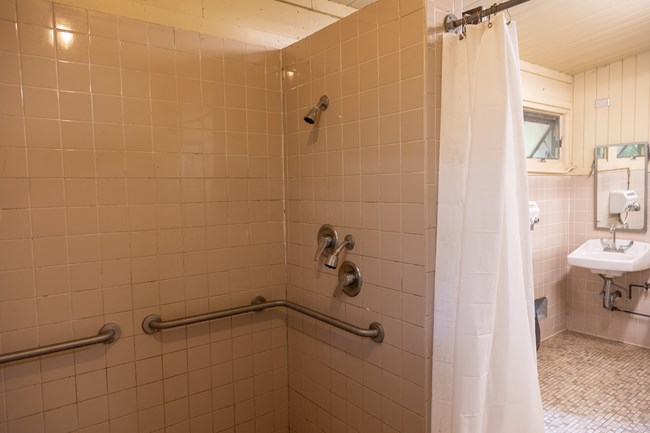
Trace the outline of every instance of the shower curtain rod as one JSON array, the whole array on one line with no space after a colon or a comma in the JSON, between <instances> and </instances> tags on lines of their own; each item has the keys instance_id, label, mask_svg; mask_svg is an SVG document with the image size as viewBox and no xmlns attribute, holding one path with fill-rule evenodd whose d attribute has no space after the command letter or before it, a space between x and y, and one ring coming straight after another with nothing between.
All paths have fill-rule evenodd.
<instances>
[{"instance_id":1,"label":"shower curtain rod","mask_svg":"<svg viewBox=\"0 0 650 433\"><path fill-rule=\"evenodd\" d=\"M529 1L530 0L511 0L498 4L494 4L490 7L471 14L465 15L459 18L452 14L446 15L444 22L445 32L457 32L458 28L464 25L479 23L484 18L495 14L499 12Z\"/></svg>"}]
</instances>

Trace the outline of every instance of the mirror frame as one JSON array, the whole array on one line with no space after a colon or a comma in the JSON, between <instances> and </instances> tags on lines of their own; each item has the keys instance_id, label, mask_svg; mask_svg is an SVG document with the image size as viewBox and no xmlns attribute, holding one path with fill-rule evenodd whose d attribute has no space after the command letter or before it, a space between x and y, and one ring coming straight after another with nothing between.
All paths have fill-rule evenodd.
<instances>
[{"instance_id":1,"label":"mirror frame","mask_svg":"<svg viewBox=\"0 0 650 433\"><path fill-rule=\"evenodd\" d=\"M644 159L644 190L642 200L643 205L641 210L644 212L643 219L643 228L633 228L621 229L630 232L644 233L647 232L647 219L648 211L647 207L648 187L648 152L650 148L648 141L643 141L641 140L637 142L622 143L607 145L596 145L594 149L594 163L593 167L594 181L594 203L593 207L594 213L593 218L594 226L594 230L603 231L609 231L609 228L605 227L598 227L597 215L598 209L598 150L604 148L616 148L620 146L641 144L645 145Z\"/></svg>"}]
</instances>

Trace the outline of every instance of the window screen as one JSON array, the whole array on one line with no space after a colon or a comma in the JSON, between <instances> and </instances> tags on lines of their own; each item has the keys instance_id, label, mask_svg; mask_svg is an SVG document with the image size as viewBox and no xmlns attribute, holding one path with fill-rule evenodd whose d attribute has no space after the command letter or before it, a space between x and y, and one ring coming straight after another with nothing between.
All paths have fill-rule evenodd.
<instances>
[{"instance_id":1,"label":"window screen","mask_svg":"<svg viewBox=\"0 0 650 433\"><path fill-rule=\"evenodd\" d=\"M545 160L550 159L556 160L560 158L561 139L560 132L560 117L555 115L524 110L524 133L526 154L527 158L532 158Z\"/></svg>"}]
</instances>

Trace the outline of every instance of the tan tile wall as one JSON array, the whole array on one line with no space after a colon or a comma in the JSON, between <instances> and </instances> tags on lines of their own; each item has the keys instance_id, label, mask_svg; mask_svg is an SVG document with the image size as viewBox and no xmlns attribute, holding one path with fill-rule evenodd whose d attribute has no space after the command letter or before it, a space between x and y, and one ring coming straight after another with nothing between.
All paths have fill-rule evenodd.
<instances>
[{"instance_id":1,"label":"tan tile wall","mask_svg":"<svg viewBox=\"0 0 650 433\"><path fill-rule=\"evenodd\" d=\"M286 432L288 428L287 349L285 316L279 312L230 319L144 336L139 325L145 314L158 313L167 318L249 303L255 293L284 298L285 262L283 196L282 108L279 51L36 0L0 1L0 209L0 351L5 352L95 334L104 322L117 322L122 326L122 337L115 345L95 347L0 367L0 433L81 431L86 432Z\"/></svg>"},{"instance_id":2,"label":"tan tile wall","mask_svg":"<svg viewBox=\"0 0 650 433\"><path fill-rule=\"evenodd\" d=\"M288 298L366 328L373 320L383 323L387 337L381 345L339 331L297 315L290 315L289 333L290 420L294 432L423 432L428 430L430 349L426 306L433 303L426 287L427 243L424 238L427 228L425 165L425 90L426 20L423 1L380 0L374 4L283 50L287 164ZM316 232L323 223L333 224L341 237L352 233L357 245L340 259L353 261L360 267L364 281L361 293L356 298L333 297L338 274L313 261ZM332 101L317 127L310 127L301 118L323 93Z\"/></svg>"},{"instance_id":3,"label":"tan tile wall","mask_svg":"<svg viewBox=\"0 0 650 433\"><path fill-rule=\"evenodd\" d=\"M535 292L535 298L548 296L548 318L539 320L542 340L547 338L567 328L566 315L568 268L566 257L569 252L569 242L571 226L570 206L571 194L571 178L567 176L530 176L528 179L529 200L537 202L540 208L540 222L536 224L531 234L533 253L533 268Z\"/></svg>"}]
</instances>

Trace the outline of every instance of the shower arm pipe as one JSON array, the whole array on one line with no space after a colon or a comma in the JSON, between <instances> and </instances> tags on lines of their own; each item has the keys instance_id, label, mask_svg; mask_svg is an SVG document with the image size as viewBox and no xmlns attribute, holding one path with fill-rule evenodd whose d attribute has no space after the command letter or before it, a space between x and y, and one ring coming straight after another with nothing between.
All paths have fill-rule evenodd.
<instances>
[{"instance_id":1,"label":"shower arm pipe","mask_svg":"<svg viewBox=\"0 0 650 433\"><path fill-rule=\"evenodd\" d=\"M457 28L468 24L481 22L480 21L484 18L495 14L499 12L524 3L530 0L509 0L505 2L497 4L496 3L490 7L469 15L463 16L459 19L452 14L446 16L444 22L446 32L454 32Z\"/></svg>"},{"instance_id":2,"label":"shower arm pipe","mask_svg":"<svg viewBox=\"0 0 650 433\"><path fill-rule=\"evenodd\" d=\"M223 310L176 319L168 320L162 320L159 315L153 314L148 316L143 320L142 327L145 333L152 334L162 330L223 318L234 316L251 312L257 312L276 307L285 307L303 314L358 336L370 338L374 341L379 343L383 341L384 337L384 332L383 327L380 323L376 322L371 323L367 329L358 327L325 314L316 311L290 301L281 299L268 301L262 296L257 295L253 298L250 305L231 308Z\"/></svg>"},{"instance_id":3,"label":"shower arm pipe","mask_svg":"<svg viewBox=\"0 0 650 433\"><path fill-rule=\"evenodd\" d=\"M121 332L119 325L112 323L104 325L96 336L89 337L73 340L38 347L4 354L0 354L0 365L7 363L21 360L55 353L83 347L103 343L108 344L116 342L120 338Z\"/></svg>"}]
</instances>

